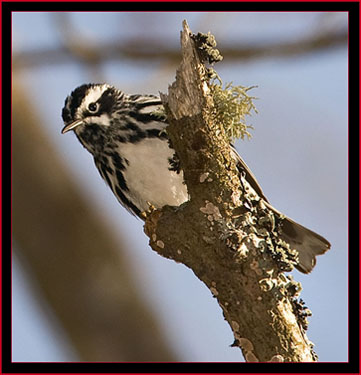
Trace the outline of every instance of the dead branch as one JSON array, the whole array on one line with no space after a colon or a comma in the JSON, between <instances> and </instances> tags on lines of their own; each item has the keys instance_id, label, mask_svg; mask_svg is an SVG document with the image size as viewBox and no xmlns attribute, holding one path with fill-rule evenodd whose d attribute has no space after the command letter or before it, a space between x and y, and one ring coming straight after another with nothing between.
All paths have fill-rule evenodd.
<instances>
[{"instance_id":1,"label":"dead branch","mask_svg":"<svg viewBox=\"0 0 361 375\"><path fill-rule=\"evenodd\" d=\"M149 237L151 246L158 254L189 266L200 280L204 282L218 302L234 334L236 346L240 347L246 360L250 362L261 361L313 362L317 358L308 339L294 303L296 284L282 272L271 256L271 251L267 244L267 234L259 236L257 227L250 236L237 221L237 217L251 215L247 210L247 200L252 199L243 188L243 184L230 153L230 147L223 128L213 121L211 116L212 100L205 75L205 69L200 60L186 21L181 34L182 61L177 71L176 80L169 88L168 95L162 96L170 124L167 130L180 161L190 197L189 201L179 207L166 207L149 215L145 225L145 231ZM249 220L257 222L257 216Z\"/></svg>"}]
</instances>

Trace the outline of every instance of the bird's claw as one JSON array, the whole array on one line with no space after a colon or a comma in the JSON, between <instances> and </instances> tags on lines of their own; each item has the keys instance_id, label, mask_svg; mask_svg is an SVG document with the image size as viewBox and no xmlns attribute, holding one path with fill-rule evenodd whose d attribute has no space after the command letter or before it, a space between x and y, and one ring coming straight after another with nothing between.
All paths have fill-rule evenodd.
<instances>
[{"instance_id":1,"label":"bird's claw","mask_svg":"<svg viewBox=\"0 0 361 375\"><path fill-rule=\"evenodd\" d=\"M151 203L149 201L145 202L148 204L148 209L145 211L141 212L141 216L145 219L152 213L157 210L155 206Z\"/></svg>"}]
</instances>

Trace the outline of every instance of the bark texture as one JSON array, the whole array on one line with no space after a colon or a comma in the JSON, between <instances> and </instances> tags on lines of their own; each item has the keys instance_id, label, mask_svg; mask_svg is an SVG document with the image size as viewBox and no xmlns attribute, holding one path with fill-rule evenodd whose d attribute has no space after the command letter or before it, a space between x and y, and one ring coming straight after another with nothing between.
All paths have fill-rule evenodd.
<instances>
[{"instance_id":1,"label":"bark texture","mask_svg":"<svg viewBox=\"0 0 361 375\"><path fill-rule=\"evenodd\" d=\"M268 228L272 223L272 217L259 200L247 191L231 157L229 143L222 128L212 117L212 101L204 67L187 24L184 22L181 34L182 61L176 75L176 80L169 88L168 95L162 95L170 125L167 129L185 175L190 200L179 207L165 207L159 211L153 211L146 220L145 231L149 237L151 247L161 255L184 264L193 270L196 276L205 283L222 308L224 317L233 331L236 345L240 347L246 361L301 362L311 362L318 359L305 333L305 321L302 308L297 301L301 286L289 276L285 276L282 270L285 254L275 244L275 237Z\"/></svg>"}]
</instances>

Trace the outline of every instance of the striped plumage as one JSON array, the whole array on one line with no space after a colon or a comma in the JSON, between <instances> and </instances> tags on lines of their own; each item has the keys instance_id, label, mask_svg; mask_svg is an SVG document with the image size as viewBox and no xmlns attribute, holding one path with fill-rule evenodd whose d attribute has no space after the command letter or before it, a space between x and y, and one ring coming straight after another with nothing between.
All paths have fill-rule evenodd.
<instances>
[{"instance_id":1,"label":"striped plumage","mask_svg":"<svg viewBox=\"0 0 361 375\"><path fill-rule=\"evenodd\" d=\"M96 165L102 177L110 187L120 203L132 213L140 217L142 212L147 211L150 203L158 209L166 205L177 206L188 200L187 188L183 180L183 172L178 168L174 150L170 145L165 129L167 123L159 97L151 95L127 95L114 87L106 84L87 84L76 88L66 100L62 115L65 124L62 133L73 130L81 143L93 156ZM312 270L316 261L315 255L322 254L330 248L328 241L321 236L285 217L283 224L282 238L299 251L299 270L306 273ZM254 176L237 152L233 149L233 155L237 162L238 169L245 173L246 179L251 189L263 199L264 203L278 215L282 215L269 204Z\"/></svg>"}]
</instances>

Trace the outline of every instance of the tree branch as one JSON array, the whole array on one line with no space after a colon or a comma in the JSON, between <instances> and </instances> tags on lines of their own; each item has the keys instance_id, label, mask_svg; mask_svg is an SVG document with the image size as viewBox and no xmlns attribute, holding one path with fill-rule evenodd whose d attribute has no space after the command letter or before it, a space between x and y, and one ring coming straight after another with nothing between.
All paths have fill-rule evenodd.
<instances>
[{"instance_id":1,"label":"tree branch","mask_svg":"<svg viewBox=\"0 0 361 375\"><path fill-rule=\"evenodd\" d=\"M222 308L224 317L234 333L235 345L241 348L246 361L287 361L298 362L315 361L317 357L305 333L305 319L302 315L302 309L296 299L301 286L282 272L282 263L275 251L273 234L265 229L265 221L273 219L259 199L245 189L244 181L237 170L224 129L212 117L212 99L207 82L204 65L202 64L187 24L185 22L181 33L182 61L176 75L176 80L169 88L168 95L162 95L169 122L167 131L181 163L190 197L189 201L179 207L166 207L149 215L145 224L145 232L150 238L150 245L160 255L182 263L191 268L197 277L205 283ZM285 259L284 249L276 249Z\"/></svg>"}]
</instances>

